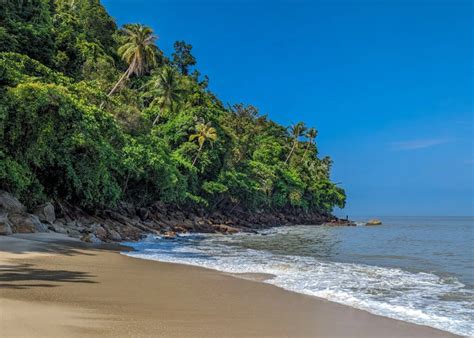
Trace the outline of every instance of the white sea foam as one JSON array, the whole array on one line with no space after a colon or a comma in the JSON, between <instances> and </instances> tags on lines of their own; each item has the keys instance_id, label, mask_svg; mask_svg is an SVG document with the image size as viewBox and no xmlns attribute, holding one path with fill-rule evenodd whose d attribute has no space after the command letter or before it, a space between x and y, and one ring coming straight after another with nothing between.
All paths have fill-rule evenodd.
<instances>
[{"instance_id":1,"label":"white sea foam","mask_svg":"<svg viewBox=\"0 0 474 338\"><path fill-rule=\"evenodd\" d=\"M324 261L313 257L290 255L279 255L263 250L256 250L229 245L234 240L229 237L209 235L195 242L190 237L173 241L156 238L150 238L138 243L128 243L137 250L123 254L138 258L199 266L231 273L263 273L275 275L275 278L264 281L291 291L316 296L381 315L414 323L425 325L463 335L474 335L473 323L474 313L472 291L464 288L463 284L453 278L446 279L430 273L414 273L394 268L388 268L357 264ZM463 294L460 300L445 300L446 295Z\"/></svg>"}]
</instances>

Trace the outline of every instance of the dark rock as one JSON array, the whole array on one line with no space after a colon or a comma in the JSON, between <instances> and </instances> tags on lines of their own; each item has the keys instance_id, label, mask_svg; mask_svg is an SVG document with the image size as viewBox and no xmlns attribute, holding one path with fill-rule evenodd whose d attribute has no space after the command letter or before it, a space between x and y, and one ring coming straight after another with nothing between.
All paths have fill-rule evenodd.
<instances>
[{"instance_id":1,"label":"dark rock","mask_svg":"<svg viewBox=\"0 0 474 338\"><path fill-rule=\"evenodd\" d=\"M6 212L10 214L17 213L21 214L26 212L26 207L18 201L18 199L13 196L5 191L0 191L0 210L4 210Z\"/></svg>"},{"instance_id":2,"label":"dark rock","mask_svg":"<svg viewBox=\"0 0 474 338\"><path fill-rule=\"evenodd\" d=\"M132 226L120 226L122 227L118 228L120 234L123 240L138 240L142 238L144 233L140 230Z\"/></svg>"},{"instance_id":3,"label":"dark rock","mask_svg":"<svg viewBox=\"0 0 474 338\"><path fill-rule=\"evenodd\" d=\"M30 218L33 223L35 226L35 232L48 232L48 225L44 223L41 222L39 218L35 215L30 215Z\"/></svg>"},{"instance_id":4,"label":"dark rock","mask_svg":"<svg viewBox=\"0 0 474 338\"><path fill-rule=\"evenodd\" d=\"M8 214L5 212L0 211L0 235L8 235L12 234L12 225L9 220L8 218Z\"/></svg>"},{"instance_id":5,"label":"dark rock","mask_svg":"<svg viewBox=\"0 0 474 338\"><path fill-rule=\"evenodd\" d=\"M68 234L68 232L64 225L64 223L60 222L56 222L51 225L48 226L48 228L52 231L63 234Z\"/></svg>"},{"instance_id":6,"label":"dark rock","mask_svg":"<svg viewBox=\"0 0 474 338\"><path fill-rule=\"evenodd\" d=\"M102 241L106 241L108 236L107 231L99 224L92 224L90 228L90 230L96 237Z\"/></svg>"},{"instance_id":7,"label":"dark rock","mask_svg":"<svg viewBox=\"0 0 474 338\"><path fill-rule=\"evenodd\" d=\"M45 222L51 224L56 220L55 210L53 205L49 202L44 204L37 207L33 213L38 217L40 221Z\"/></svg>"},{"instance_id":8,"label":"dark rock","mask_svg":"<svg viewBox=\"0 0 474 338\"><path fill-rule=\"evenodd\" d=\"M149 218L150 214L149 210L145 208L139 208L138 211L138 215L142 221L146 221Z\"/></svg>"},{"instance_id":9,"label":"dark rock","mask_svg":"<svg viewBox=\"0 0 474 338\"><path fill-rule=\"evenodd\" d=\"M81 240L85 242L97 244L103 242L98 238L97 238L95 234L91 233L89 234L87 234L81 237Z\"/></svg>"},{"instance_id":10,"label":"dark rock","mask_svg":"<svg viewBox=\"0 0 474 338\"><path fill-rule=\"evenodd\" d=\"M109 236L110 240L117 242L120 242L122 239L121 235L116 231L114 230L110 230L109 232Z\"/></svg>"},{"instance_id":11,"label":"dark rock","mask_svg":"<svg viewBox=\"0 0 474 338\"><path fill-rule=\"evenodd\" d=\"M125 202L120 202L119 204L119 208L128 216L133 216L136 214L136 210L133 204Z\"/></svg>"},{"instance_id":12,"label":"dark rock","mask_svg":"<svg viewBox=\"0 0 474 338\"><path fill-rule=\"evenodd\" d=\"M37 216L24 213L20 214L15 214L9 215L9 219L11 223L12 232L17 233L33 233L38 231L41 232L47 232L47 227L40 222Z\"/></svg>"},{"instance_id":13,"label":"dark rock","mask_svg":"<svg viewBox=\"0 0 474 338\"><path fill-rule=\"evenodd\" d=\"M35 224L31 219L30 215L24 213L22 214L17 214L9 215L9 219L12 225L12 231L15 233L28 233L35 232L36 228Z\"/></svg>"}]
</instances>

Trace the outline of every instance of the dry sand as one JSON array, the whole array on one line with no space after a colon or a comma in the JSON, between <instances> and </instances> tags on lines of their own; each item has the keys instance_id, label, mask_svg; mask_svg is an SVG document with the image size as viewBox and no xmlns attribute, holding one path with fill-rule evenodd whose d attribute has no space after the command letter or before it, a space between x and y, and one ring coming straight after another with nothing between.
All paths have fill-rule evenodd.
<instances>
[{"instance_id":1,"label":"dry sand","mask_svg":"<svg viewBox=\"0 0 474 338\"><path fill-rule=\"evenodd\" d=\"M66 337L83 336L138 337L164 336L195 337L394 337L452 337L449 333L374 315L342 305L316 298L285 291L276 287L249 279L255 278L261 280L269 276L242 275L238 278L207 269L135 259L118 253L125 248L113 247L95 247L54 234L33 234L0 237L0 337Z\"/></svg>"}]
</instances>

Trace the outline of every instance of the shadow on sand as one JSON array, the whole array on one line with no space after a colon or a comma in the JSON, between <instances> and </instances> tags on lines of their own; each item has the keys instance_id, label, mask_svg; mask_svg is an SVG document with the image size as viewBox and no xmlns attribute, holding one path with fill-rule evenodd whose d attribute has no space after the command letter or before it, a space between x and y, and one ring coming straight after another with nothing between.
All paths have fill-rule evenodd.
<instances>
[{"instance_id":1,"label":"shadow on sand","mask_svg":"<svg viewBox=\"0 0 474 338\"><path fill-rule=\"evenodd\" d=\"M91 274L79 271L57 270L37 269L31 264L18 264L16 265L6 265L0 266L0 288L15 289L23 289L35 287L54 287L58 284L46 283L41 282L57 282L80 283L97 283L90 278L96 277Z\"/></svg>"}]
</instances>

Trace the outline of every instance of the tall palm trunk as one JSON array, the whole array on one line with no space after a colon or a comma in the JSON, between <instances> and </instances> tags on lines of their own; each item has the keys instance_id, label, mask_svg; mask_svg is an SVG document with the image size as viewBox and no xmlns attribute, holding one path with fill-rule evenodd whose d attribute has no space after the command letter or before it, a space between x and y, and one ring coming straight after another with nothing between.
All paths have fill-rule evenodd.
<instances>
[{"instance_id":1,"label":"tall palm trunk","mask_svg":"<svg viewBox=\"0 0 474 338\"><path fill-rule=\"evenodd\" d=\"M305 157L307 152L311 146L312 144L312 140L311 138L307 147L306 147L303 155L302 160L303 161Z\"/></svg>"},{"instance_id":2,"label":"tall palm trunk","mask_svg":"<svg viewBox=\"0 0 474 338\"><path fill-rule=\"evenodd\" d=\"M153 126L159 121L161 114L162 109L160 107L160 110L158 114L154 120L152 124Z\"/></svg>"},{"instance_id":3,"label":"tall palm trunk","mask_svg":"<svg viewBox=\"0 0 474 338\"><path fill-rule=\"evenodd\" d=\"M124 80L129 78L131 74L133 69L135 68L137 59L135 57L124 74L123 74L119 80L107 95L109 97L118 89L120 85Z\"/></svg>"},{"instance_id":4,"label":"tall palm trunk","mask_svg":"<svg viewBox=\"0 0 474 338\"><path fill-rule=\"evenodd\" d=\"M195 166L195 164L203 147L204 143L202 143L199 148L197 153L193 161L192 165Z\"/></svg>"},{"instance_id":5,"label":"tall palm trunk","mask_svg":"<svg viewBox=\"0 0 474 338\"><path fill-rule=\"evenodd\" d=\"M296 147L297 143L297 139L295 139L292 147L284 163L286 164L289 160Z\"/></svg>"}]
</instances>

